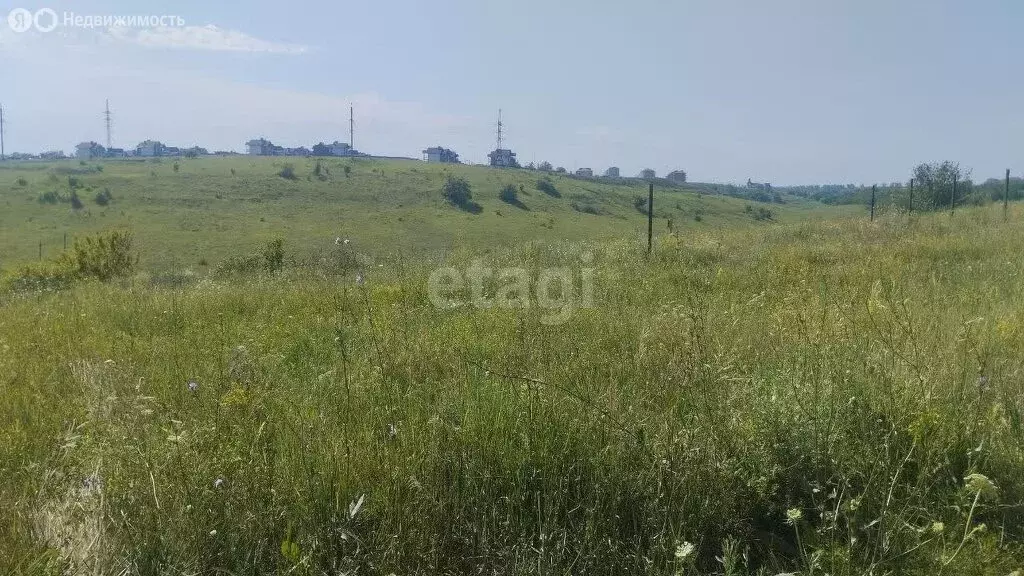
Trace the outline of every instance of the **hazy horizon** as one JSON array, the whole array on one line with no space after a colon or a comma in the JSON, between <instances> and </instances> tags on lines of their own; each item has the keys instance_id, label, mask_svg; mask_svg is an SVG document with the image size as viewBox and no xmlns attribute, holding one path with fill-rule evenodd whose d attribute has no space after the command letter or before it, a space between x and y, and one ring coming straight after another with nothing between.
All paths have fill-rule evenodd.
<instances>
[{"instance_id":1,"label":"hazy horizon","mask_svg":"<svg viewBox=\"0 0 1024 576\"><path fill-rule=\"evenodd\" d=\"M105 142L102 108L109 98L114 117L113 146L129 149L149 138L174 146L243 151L245 140L264 137L289 148L348 139L348 105L356 108L355 148L370 154L419 157L421 149L438 145L455 149L466 162L483 162L495 143L494 128L498 107L503 110L506 146L517 152L521 164L545 161L571 169L619 166L625 176L650 166L661 175L681 167L696 182L766 181L778 185L906 181L914 164L951 159L972 170L976 181L1024 171L1018 142L1024 133L1024 77L1014 73L1014 36L1024 22L1024 6L1003 0L970 3L910 1L895 6L879 0L839 6L807 1L757 2L604 3L527 1L514 5L453 2L424 5L408 1L373 5L318 2L253 2L244 8L187 1L142 7L124 0L30 3L0 1L0 101L6 113L6 152L72 151L76 142ZM59 28L50 32L13 32L6 16L17 7L82 15L174 15L184 26L145 28Z\"/></svg>"}]
</instances>

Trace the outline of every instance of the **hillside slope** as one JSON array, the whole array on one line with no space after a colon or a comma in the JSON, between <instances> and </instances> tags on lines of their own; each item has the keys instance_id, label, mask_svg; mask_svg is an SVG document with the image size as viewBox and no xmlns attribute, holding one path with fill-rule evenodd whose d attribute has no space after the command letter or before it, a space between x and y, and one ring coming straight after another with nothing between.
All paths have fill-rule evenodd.
<instances>
[{"instance_id":1,"label":"hillside slope","mask_svg":"<svg viewBox=\"0 0 1024 576\"><path fill-rule=\"evenodd\" d=\"M606 183L520 170L499 170L474 166L430 165L417 161L324 158L317 176L315 158L224 158L111 161L84 164L77 161L46 163L5 163L0 168L0 267L37 259L42 245L43 258L54 257L77 236L111 228L127 228L135 234L143 269L160 270L204 267L250 250L274 237L284 238L289 254L299 258L315 253L339 236L350 237L384 257L397 252L416 255L435 254L457 245L490 248L521 242L578 241L646 234L646 216L634 206L634 199L647 193L643 182ZM835 214L836 209L805 201L782 204L761 204L720 196L706 195L658 185L655 204L656 233L666 232L670 218L676 230L703 229L794 220L816 212ZM458 209L444 201L441 190L447 175L461 176L471 183L473 198L484 210L474 215ZM516 188L521 204L517 207L499 200L500 188L510 184ZM535 188L539 178L550 178L558 194L557 198ZM294 167L293 179L279 176L285 164ZM112 198L105 207L95 197L106 190ZM73 190L83 205L75 210L69 201ZM771 219L764 219L762 208L771 211Z\"/></svg>"}]
</instances>

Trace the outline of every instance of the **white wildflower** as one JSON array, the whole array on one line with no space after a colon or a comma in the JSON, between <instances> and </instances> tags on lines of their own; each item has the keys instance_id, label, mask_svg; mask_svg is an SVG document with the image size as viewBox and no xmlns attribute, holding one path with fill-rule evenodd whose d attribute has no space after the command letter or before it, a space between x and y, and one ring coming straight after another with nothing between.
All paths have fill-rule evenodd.
<instances>
[{"instance_id":1,"label":"white wildflower","mask_svg":"<svg viewBox=\"0 0 1024 576\"><path fill-rule=\"evenodd\" d=\"M802 518L802 511L798 508L791 508L786 511L786 522L792 526Z\"/></svg>"},{"instance_id":2,"label":"white wildflower","mask_svg":"<svg viewBox=\"0 0 1024 576\"><path fill-rule=\"evenodd\" d=\"M979 493L983 497L995 497L998 493L998 487L986 476L979 473L972 473L964 478L965 488L969 493Z\"/></svg>"},{"instance_id":3,"label":"white wildflower","mask_svg":"<svg viewBox=\"0 0 1024 576\"><path fill-rule=\"evenodd\" d=\"M685 541L678 545L675 551L675 556L677 560L683 560L692 554L695 550L695 545L687 541Z\"/></svg>"}]
</instances>

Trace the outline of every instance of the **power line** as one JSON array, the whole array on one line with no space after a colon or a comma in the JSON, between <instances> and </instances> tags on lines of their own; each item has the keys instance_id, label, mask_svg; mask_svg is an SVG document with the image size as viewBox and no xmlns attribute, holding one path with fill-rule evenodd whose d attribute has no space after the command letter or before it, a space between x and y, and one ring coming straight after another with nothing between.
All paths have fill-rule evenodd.
<instances>
[{"instance_id":1,"label":"power line","mask_svg":"<svg viewBox=\"0 0 1024 576\"><path fill-rule=\"evenodd\" d=\"M107 149L110 149L112 145L111 134L111 114L109 106L109 98L106 102L105 114L106 136L106 145Z\"/></svg>"}]
</instances>

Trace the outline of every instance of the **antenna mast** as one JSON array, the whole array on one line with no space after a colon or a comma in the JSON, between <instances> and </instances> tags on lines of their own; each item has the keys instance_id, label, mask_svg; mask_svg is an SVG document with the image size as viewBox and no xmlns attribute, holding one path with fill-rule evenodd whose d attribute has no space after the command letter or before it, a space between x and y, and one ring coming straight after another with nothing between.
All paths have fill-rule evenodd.
<instances>
[{"instance_id":1,"label":"antenna mast","mask_svg":"<svg viewBox=\"0 0 1024 576\"><path fill-rule=\"evenodd\" d=\"M0 104L0 161L5 160L4 147L4 123L3 108Z\"/></svg>"},{"instance_id":2,"label":"antenna mast","mask_svg":"<svg viewBox=\"0 0 1024 576\"><path fill-rule=\"evenodd\" d=\"M106 145L107 149L110 149L112 145L111 142L111 114L109 106L109 100L106 100L105 115L106 137Z\"/></svg>"},{"instance_id":3,"label":"antenna mast","mask_svg":"<svg viewBox=\"0 0 1024 576\"><path fill-rule=\"evenodd\" d=\"M354 149L354 109L352 104L350 102L350 154Z\"/></svg>"},{"instance_id":4,"label":"antenna mast","mask_svg":"<svg viewBox=\"0 0 1024 576\"><path fill-rule=\"evenodd\" d=\"M497 147L496 149L500 150L502 145L502 132L503 124L501 118L501 110L500 107L498 112L497 133Z\"/></svg>"}]
</instances>

